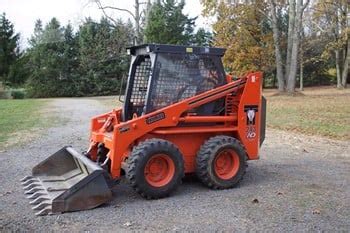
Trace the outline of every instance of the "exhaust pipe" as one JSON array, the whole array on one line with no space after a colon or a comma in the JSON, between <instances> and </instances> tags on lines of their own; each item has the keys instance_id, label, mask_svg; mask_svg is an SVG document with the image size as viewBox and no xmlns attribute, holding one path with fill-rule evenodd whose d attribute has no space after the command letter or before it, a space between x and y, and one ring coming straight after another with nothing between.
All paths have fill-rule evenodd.
<instances>
[{"instance_id":1,"label":"exhaust pipe","mask_svg":"<svg viewBox=\"0 0 350 233\"><path fill-rule=\"evenodd\" d=\"M37 211L36 215L41 215L54 214L81 210L92 209L108 201L112 198L112 193L108 186L106 179L108 175L106 171L89 159L76 151L71 147L64 147L37 165L32 170L32 175L24 177L21 181L27 198L30 199L30 204L33 205L33 210Z\"/></svg>"}]
</instances>

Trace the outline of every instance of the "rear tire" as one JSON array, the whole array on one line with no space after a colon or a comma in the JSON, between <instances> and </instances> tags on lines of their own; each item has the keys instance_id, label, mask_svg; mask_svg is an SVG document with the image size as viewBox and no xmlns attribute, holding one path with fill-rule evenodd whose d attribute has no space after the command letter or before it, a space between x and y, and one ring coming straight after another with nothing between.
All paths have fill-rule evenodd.
<instances>
[{"instance_id":1,"label":"rear tire","mask_svg":"<svg viewBox=\"0 0 350 233\"><path fill-rule=\"evenodd\" d=\"M175 145L168 141L160 139L149 139L134 147L127 161L126 178L134 189L144 198L151 199L163 198L171 194L181 183L181 181L184 176L184 165L183 156Z\"/></svg>"},{"instance_id":2,"label":"rear tire","mask_svg":"<svg viewBox=\"0 0 350 233\"><path fill-rule=\"evenodd\" d=\"M246 152L244 146L235 138L227 136L215 136L206 141L201 147L196 158L196 173L201 182L210 188L215 189L225 189L232 188L238 184L242 179L246 171Z\"/></svg>"}]
</instances>

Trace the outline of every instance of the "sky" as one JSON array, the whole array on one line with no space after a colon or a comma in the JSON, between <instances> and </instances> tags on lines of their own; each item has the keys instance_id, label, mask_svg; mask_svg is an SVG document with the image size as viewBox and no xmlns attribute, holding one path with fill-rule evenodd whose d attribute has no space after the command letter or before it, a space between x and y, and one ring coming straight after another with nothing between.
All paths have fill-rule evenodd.
<instances>
[{"instance_id":1,"label":"sky","mask_svg":"<svg viewBox=\"0 0 350 233\"><path fill-rule=\"evenodd\" d=\"M0 0L0 13L5 12L8 19L14 24L16 32L21 33L21 39L20 44L23 49L28 45L27 41L33 32L35 20L40 18L45 24L53 17L56 17L63 26L69 22L76 28L86 17L90 17L94 19L99 20L103 14L97 7L93 0ZM210 21L200 16L202 8L199 0L185 0L186 4L183 12L191 17L199 16L196 22L198 28L199 27L210 28ZM134 11L134 0L101 0L102 4L116 6ZM121 18L126 20L130 17L127 13L118 11L110 11L109 14L116 18Z\"/></svg>"}]
</instances>

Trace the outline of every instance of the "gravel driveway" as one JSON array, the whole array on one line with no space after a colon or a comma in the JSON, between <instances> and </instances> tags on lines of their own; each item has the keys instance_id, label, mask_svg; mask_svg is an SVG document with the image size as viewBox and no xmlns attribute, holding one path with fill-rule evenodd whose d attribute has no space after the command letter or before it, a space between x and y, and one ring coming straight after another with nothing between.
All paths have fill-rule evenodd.
<instances>
[{"instance_id":1,"label":"gravel driveway","mask_svg":"<svg viewBox=\"0 0 350 233\"><path fill-rule=\"evenodd\" d=\"M92 210L41 217L36 217L23 193L19 180L30 173L31 167L65 145L72 145L79 151L87 148L90 117L108 110L98 99L79 98L55 99L47 110L64 119L64 124L46 130L32 142L16 146L0 153L0 231L93 231L221 231L260 231L265 230L286 231L350 231L350 143L268 129L266 139L261 152L261 160L250 161L246 175L239 187L230 190L216 191L210 190L203 186L193 177L188 177L174 195L168 198L149 201L142 198L123 182L113 189L114 198L111 202Z\"/></svg>"}]
</instances>

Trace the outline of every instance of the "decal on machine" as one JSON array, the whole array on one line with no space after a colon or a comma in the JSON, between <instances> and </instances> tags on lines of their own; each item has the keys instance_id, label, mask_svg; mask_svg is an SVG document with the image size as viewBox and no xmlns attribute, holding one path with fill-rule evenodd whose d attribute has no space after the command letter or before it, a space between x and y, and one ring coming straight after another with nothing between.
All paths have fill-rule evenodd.
<instances>
[{"instance_id":1,"label":"decal on machine","mask_svg":"<svg viewBox=\"0 0 350 233\"><path fill-rule=\"evenodd\" d=\"M244 107L244 111L246 114L246 123L247 127L246 132L246 138L249 140L254 140L256 137L256 114L258 111L258 105L245 105Z\"/></svg>"},{"instance_id":2,"label":"decal on machine","mask_svg":"<svg viewBox=\"0 0 350 233\"><path fill-rule=\"evenodd\" d=\"M149 117L146 118L146 122L147 124L151 124L161 120L164 119L165 119L165 113L163 112L159 112L161 113L158 113Z\"/></svg>"},{"instance_id":3,"label":"decal on machine","mask_svg":"<svg viewBox=\"0 0 350 233\"><path fill-rule=\"evenodd\" d=\"M124 133L130 130L130 126L128 125L124 126L123 126L119 128L119 132L122 133Z\"/></svg>"}]
</instances>

